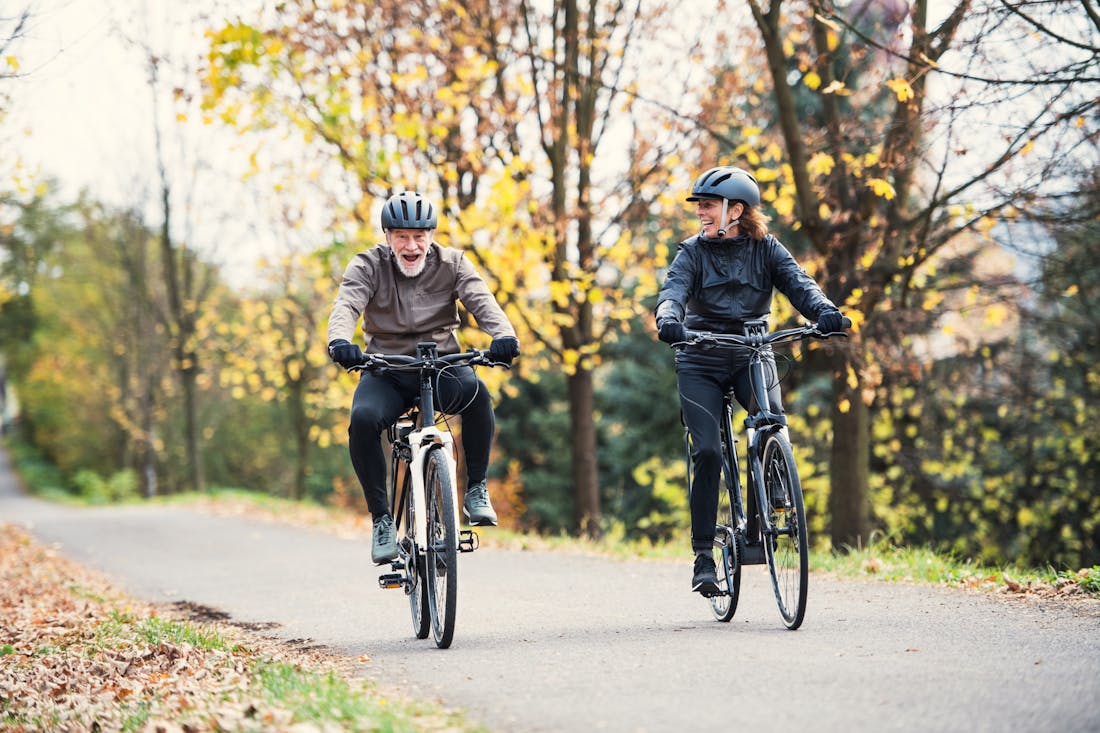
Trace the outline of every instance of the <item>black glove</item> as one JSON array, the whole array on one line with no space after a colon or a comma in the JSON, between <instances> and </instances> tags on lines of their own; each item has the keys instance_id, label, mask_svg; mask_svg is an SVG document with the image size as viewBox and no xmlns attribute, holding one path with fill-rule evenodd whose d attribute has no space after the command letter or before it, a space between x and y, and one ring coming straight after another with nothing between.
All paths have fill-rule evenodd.
<instances>
[{"instance_id":1,"label":"black glove","mask_svg":"<svg viewBox=\"0 0 1100 733\"><path fill-rule=\"evenodd\" d=\"M845 329L844 322L844 318L839 310L831 310L820 314L817 323L817 329L822 333L830 333L843 331Z\"/></svg>"},{"instance_id":2,"label":"black glove","mask_svg":"<svg viewBox=\"0 0 1100 733\"><path fill-rule=\"evenodd\" d=\"M492 340L487 352L492 361L510 365L514 359L520 354L518 338L511 336L504 336Z\"/></svg>"},{"instance_id":3,"label":"black glove","mask_svg":"<svg viewBox=\"0 0 1100 733\"><path fill-rule=\"evenodd\" d=\"M339 364L346 369L363 364L364 360L363 354L359 346L344 339L336 339L329 343L328 349L329 354L333 361Z\"/></svg>"},{"instance_id":4,"label":"black glove","mask_svg":"<svg viewBox=\"0 0 1100 733\"><path fill-rule=\"evenodd\" d=\"M686 332L683 323L678 320L670 318L658 321L658 336L660 340L671 345L682 342L687 340Z\"/></svg>"}]
</instances>

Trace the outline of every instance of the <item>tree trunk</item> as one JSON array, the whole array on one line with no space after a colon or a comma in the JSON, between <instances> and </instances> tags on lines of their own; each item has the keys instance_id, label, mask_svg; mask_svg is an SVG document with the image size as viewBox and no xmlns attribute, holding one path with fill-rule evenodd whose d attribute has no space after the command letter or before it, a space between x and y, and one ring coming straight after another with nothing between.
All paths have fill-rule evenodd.
<instances>
[{"instance_id":1,"label":"tree trunk","mask_svg":"<svg viewBox=\"0 0 1100 733\"><path fill-rule=\"evenodd\" d=\"M594 389L592 371L578 366L577 371L568 377L568 385L572 438L573 472L576 519L581 533L596 539L601 534L600 519L601 521L597 461L597 447L594 414Z\"/></svg>"},{"instance_id":2,"label":"tree trunk","mask_svg":"<svg viewBox=\"0 0 1100 733\"><path fill-rule=\"evenodd\" d=\"M290 498L294 500L301 500L305 495L305 488L310 447L309 434L309 422L306 414L304 393L305 379L295 381L291 381L288 387L290 397L288 405L295 441L295 475Z\"/></svg>"},{"instance_id":3,"label":"tree trunk","mask_svg":"<svg viewBox=\"0 0 1100 733\"><path fill-rule=\"evenodd\" d=\"M186 440L188 463L189 480L193 491L202 492L206 490L202 451L200 437L200 427L197 414L197 390L196 369L184 369L180 375L184 400Z\"/></svg>"},{"instance_id":4,"label":"tree trunk","mask_svg":"<svg viewBox=\"0 0 1100 733\"><path fill-rule=\"evenodd\" d=\"M840 355L838 367L834 372L834 402L832 410L833 433L830 466L830 491L828 505L831 521L831 541L835 549L864 546L867 542L870 525L869 498L870 426L870 409L860 397L859 384L853 389L848 383L847 364Z\"/></svg>"}]
</instances>

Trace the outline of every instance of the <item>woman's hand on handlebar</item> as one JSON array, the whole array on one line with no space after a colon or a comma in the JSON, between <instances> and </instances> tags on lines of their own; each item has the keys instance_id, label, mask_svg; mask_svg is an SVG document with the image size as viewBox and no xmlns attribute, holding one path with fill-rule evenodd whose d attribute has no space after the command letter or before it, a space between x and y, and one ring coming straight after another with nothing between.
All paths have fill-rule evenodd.
<instances>
[{"instance_id":1,"label":"woman's hand on handlebar","mask_svg":"<svg viewBox=\"0 0 1100 733\"><path fill-rule=\"evenodd\" d=\"M840 333L851 327L851 320L843 316L839 310L830 310L819 315L816 326L818 331L823 334Z\"/></svg>"}]
</instances>

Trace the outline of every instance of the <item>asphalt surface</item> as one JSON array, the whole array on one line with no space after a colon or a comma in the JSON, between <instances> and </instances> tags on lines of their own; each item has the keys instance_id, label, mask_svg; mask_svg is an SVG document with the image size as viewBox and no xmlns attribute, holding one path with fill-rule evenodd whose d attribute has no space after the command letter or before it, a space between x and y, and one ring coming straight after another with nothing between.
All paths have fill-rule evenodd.
<instances>
[{"instance_id":1,"label":"asphalt surface","mask_svg":"<svg viewBox=\"0 0 1100 733\"><path fill-rule=\"evenodd\" d=\"M245 518L218 517L176 507L136 506L86 509L59 506L22 496L0 450L0 522L13 522L82 564L102 572L130 594L149 601L196 604L287 641L322 645L337 653L364 659L364 674L458 709L495 731L681 731L707 728L812 731L1100 731L1100 603L1039 602L961 590L894 583L842 581L812 573L806 623L795 633L783 628L763 566L746 568L739 611L728 625L714 621L705 602L689 592L690 561L617 560L555 552L483 549L461 556L458 621L453 646L446 651L413 637L407 601L401 590L380 590L369 557L369 536L357 540Z\"/></svg>"}]
</instances>

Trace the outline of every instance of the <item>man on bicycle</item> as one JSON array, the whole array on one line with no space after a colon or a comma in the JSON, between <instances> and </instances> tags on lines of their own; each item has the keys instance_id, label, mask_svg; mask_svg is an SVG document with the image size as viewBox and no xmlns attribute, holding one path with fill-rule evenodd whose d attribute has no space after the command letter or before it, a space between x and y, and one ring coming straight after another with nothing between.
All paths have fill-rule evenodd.
<instances>
[{"instance_id":1,"label":"man on bicycle","mask_svg":"<svg viewBox=\"0 0 1100 733\"><path fill-rule=\"evenodd\" d=\"M672 345L686 340L685 329L741 334L746 320L769 318L774 288L785 294L798 311L815 322L823 333L842 330L843 315L778 240L767 232L768 217L759 210L760 192L755 178L741 169L726 166L709 169L696 180L687 201L694 202L702 231L681 243L660 290L655 315L659 339ZM720 431L723 397L731 388L742 408L754 409L748 370L749 349L741 347L704 348L688 347L676 352L676 369L682 417L690 436L694 473L689 501L691 514L691 542L695 557L691 590L710 596L718 591L713 549L722 461ZM769 352L765 365L773 411L783 413L774 358Z\"/></svg>"},{"instance_id":2,"label":"man on bicycle","mask_svg":"<svg viewBox=\"0 0 1100 733\"><path fill-rule=\"evenodd\" d=\"M474 316L479 327L493 337L487 353L492 360L510 364L520 351L513 327L479 273L460 250L442 246L433 240L437 222L436 207L420 193L407 191L391 196L382 208L381 221L385 242L355 256L346 268L329 317L328 350L332 359L346 369L364 363L363 352L352 340L361 316L368 352L415 355L417 342L434 341L441 355L460 352L456 331L460 323L458 301ZM420 391L417 374L396 371L377 374L363 371L353 397L349 429L349 446L352 463L373 519L372 561L380 565L397 557L397 535L387 498L386 465L380 434L412 406ZM436 384L436 410L462 416L462 437L467 475L464 510L471 525L496 525L497 517L489 498L485 481L495 420L488 389L469 366L449 370Z\"/></svg>"}]
</instances>

